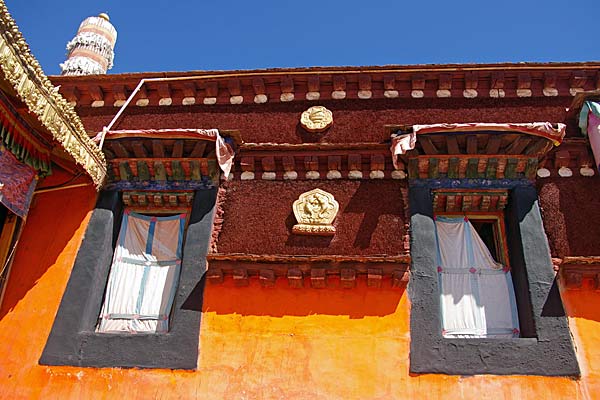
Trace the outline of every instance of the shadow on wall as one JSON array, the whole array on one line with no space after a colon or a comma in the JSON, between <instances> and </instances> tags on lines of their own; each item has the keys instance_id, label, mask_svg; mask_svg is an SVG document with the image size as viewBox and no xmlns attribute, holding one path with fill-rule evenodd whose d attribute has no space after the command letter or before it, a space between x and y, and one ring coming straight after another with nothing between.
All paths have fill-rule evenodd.
<instances>
[{"instance_id":1,"label":"shadow on wall","mask_svg":"<svg viewBox=\"0 0 600 400\"><path fill-rule=\"evenodd\" d=\"M93 207L96 193L91 186L75 189L70 189L68 195L64 192L59 191L36 195L20 239L0 312L0 320L16 306L37 283L50 267L56 264L59 257L64 251L75 232L81 225L87 214ZM72 266L78 246L74 246L72 254L66 256L71 258L64 260Z\"/></svg>"},{"instance_id":2,"label":"shadow on wall","mask_svg":"<svg viewBox=\"0 0 600 400\"><path fill-rule=\"evenodd\" d=\"M401 244L404 227L404 200L400 192L401 186L378 187L377 183L361 181L347 203L342 200L338 214L334 224L337 230L336 235L328 237L308 236L293 234L292 229L297 220L291 210L285 221L288 237L285 245L289 247L320 248L327 248L334 242L352 242L351 248L364 250L370 247L383 248L387 247L383 242L394 240ZM404 248L396 248L393 255L406 254ZM330 190L335 194L335 190ZM375 234L378 228L379 232Z\"/></svg>"},{"instance_id":3,"label":"shadow on wall","mask_svg":"<svg viewBox=\"0 0 600 400\"><path fill-rule=\"evenodd\" d=\"M600 255L600 247L598 243L600 239L600 209L597 205L597 198L600 187L600 177L597 173L594 177L582 177L538 179L538 190L545 229L553 256L557 257L574 256L593 256Z\"/></svg>"},{"instance_id":4,"label":"shadow on wall","mask_svg":"<svg viewBox=\"0 0 600 400\"><path fill-rule=\"evenodd\" d=\"M243 287L235 287L231 278L226 278L224 283L219 285L204 285L204 278L197 286L184 304L183 308L213 312L220 314L237 314L245 316L269 316L274 317L320 315L342 315L354 319L376 316L381 317L395 313L406 289L391 288L390 279L384 279L382 288L373 288L367 287L365 278L359 277L355 288L347 289L339 287L339 279L328 278L328 288L318 289L311 288L309 278L304 281L304 288L298 289L289 287L285 279L279 278L274 288L265 288L260 285L257 278L252 277L249 286Z\"/></svg>"}]
</instances>

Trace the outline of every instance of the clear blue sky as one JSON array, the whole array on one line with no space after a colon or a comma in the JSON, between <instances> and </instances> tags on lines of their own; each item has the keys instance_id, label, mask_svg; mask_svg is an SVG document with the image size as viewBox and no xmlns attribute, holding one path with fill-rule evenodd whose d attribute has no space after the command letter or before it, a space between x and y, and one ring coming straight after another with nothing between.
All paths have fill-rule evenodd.
<instances>
[{"instance_id":1,"label":"clear blue sky","mask_svg":"<svg viewBox=\"0 0 600 400\"><path fill-rule=\"evenodd\" d=\"M250 69L280 67L441 63L468 63L542 61L600 61L600 0L576 1L537 0L475 1L380 1L376 0L314 1L239 1L63 0L5 0L9 9L46 73L50 75L60 73L58 64L65 59L65 45L74 35L80 22L88 16L107 11L118 32L115 63L112 73L121 72Z\"/></svg>"}]
</instances>

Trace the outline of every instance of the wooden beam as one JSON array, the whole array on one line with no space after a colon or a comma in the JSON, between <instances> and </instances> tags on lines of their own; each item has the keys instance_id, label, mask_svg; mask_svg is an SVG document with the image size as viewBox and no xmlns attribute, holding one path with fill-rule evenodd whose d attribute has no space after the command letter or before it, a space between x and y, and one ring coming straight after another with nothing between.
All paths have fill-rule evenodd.
<instances>
[{"instance_id":1,"label":"wooden beam","mask_svg":"<svg viewBox=\"0 0 600 400\"><path fill-rule=\"evenodd\" d=\"M148 154L142 142L136 141L132 143L132 147L135 157L140 158L147 158Z\"/></svg>"},{"instance_id":2,"label":"wooden beam","mask_svg":"<svg viewBox=\"0 0 600 400\"><path fill-rule=\"evenodd\" d=\"M180 161L178 160L173 160L171 163L172 172L172 176L174 180L179 181L183 181L185 178L185 174Z\"/></svg>"},{"instance_id":3,"label":"wooden beam","mask_svg":"<svg viewBox=\"0 0 600 400\"><path fill-rule=\"evenodd\" d=\"M170 85L167 83L159 83L156 88L160 98L172 98Z\"/></svg>"},{"instance_id":4,"label":"wooden beam","mask_svg":"<svg viewBox=\"0 0 600 400\"><path fill-rule=\"evenodd\" d=\"M468 135L467 138L467 154L477 154L477 136L475 135Z\"/></svg>"},{"instance_id":5,"label":"wooden beam","mask_svg":"<svg viewBox=\"0 0 600 400\"><path fill-rule=\"evenodd\" d=\"M214 81L210 82L206 82L205 85L205 96L208 97L217 97L218 95L218 82Z\"/></svg>"},{"instance_id":6,"label":"wooden beam","mask_svg":"<svg viewBox=\"0 0 600 400\"><path fill-rule=\"evenodd\" d=\"M183 140L176 140L174 143L172 153L172 157L175 158L182 158L183 156L183 152L184 144Z\"/></svg>"},{"instance_id":7,"label":"wooden beam","mask_svg":"<svg viewBox=\"0 0 600 400\"><path fill-rule=\"evenodd\" d=\"M253 79L252 84L255 94L265 94L266 92L264 80L265 79L257 77Z\"/></svg>"},{"instance_id":8,"label":"wooden beam","mask_svg":"<svg viewBox=\"0 0 600 400\"><path fill-rule=\"evenodd\" d=\"M229 79L227 84L229 92L231 96L239 96L241 93L241 81L238 79Z\"/></svg>"},{"instance_id":9,"label":"wooden beam","mask_svg":"<svg viewBox=\"0 0 600 400\"><path fill-rule=\"evenodd\" d=\"M112 87L112 91L114 100L119 100L124 101L128 98L128 93L124 85L113 85Z\"/></svg>"},{"instance_id":10,"label":"wooden beam","mask_svg":"<svg viewBox=\"0 0 600 400\"><path fill-rule=\"evenodd\" d=\"M446 135L447 150L448 154L454 155L457 154L461 154L461 153L456 136L452 134L448 134L450 135Z\"/></svg>"},{"instance_id":11,"label":"wooden beam","mask_svg":"<svg viewBox=\"0 0 600 400\"><path fill-rule=\"evenodd\" d=\"M307 83L308 91L311 92L319 92L320 88L320 82L319 75L313 75L307 77Z\"/></svg>"},{"instance_id":12,"label":"wooden beam","mask_svg":"<svg viewBox=\"0 0 600 400\"><path fill-rule=\"evenodd\" d=\"M430 137L424 135L419 137L419 142L420 142L425 153L425 154L430 155L437 155L439 154L438 150L432 142Z\"/></svg>"},{"instance_id":13,"label":"wooden beam","mask_svg":"<svg viewBox=\"0 0 600 400\"><path fill-rule=\"evenodd\" d=\"M163 163L161 162L155 162L154 165L154 171L155 179L153 180L160 181L165 181L167 180L167 176L166 169Z\"/></svg>"},{"instance_id":14,"label":"wooden beam","mask_svg":"<svg viewBox=\"0 0 600 400\"><path fill-rule=\"evenodd\" d=\"M118 158L129 158L129 153L126 149L120 142L116 141L110 141L110 146Z\"/></svg>"},{"instance_id":15,"label":"wooden beam","mask_svg":"<svg viewBox=\"0 0 600 400\"><path fill-rule=\"evenodd\" d=\"M488 139L488 142L486 146L486 154L498 154L501 144L502 140L501 136L495 135L490 135Z\"/></svg>"},{"instance_id":16,"label":"wooden beam","mask_svg":"<svg viewBox=\"0 0 600 400\"><path fill-rule=\"evenodd\" d=\"M191 168L190 176L192 180L199 181L201 180L201 174L200 165L199 161L194 160L190 162L190 170Z\"/></svg>"},{"instance_id":17,"label":"wooden beam","mask_svg":"<svg viewBox=\"0 0 600 400\"><path fill-rule=\"evenodd\" d=\"M283 156L282 159L282 163L284 170L288 172L290 171L294 171L295 169L295 158L292 156Z\"/></svg>"},{"instance_id":18,"label":"wooden beam","mask_svg":"<svg viewBox=\"0 0 600 400\"><path fill-rule=\"evenodd\" d=\"M197 90L195 82L184 82L183 85L182 89L183 91L184 97L195 97L196 95Z\"/></svg>"},{"instance_id":19,"label":"wooden beam","mask_svg":"<svg viewBox=\"0 0 600 400\"><path fill-rule=\"evenodd\" d=\"M197 141L192 151L189 156L191 158L202 158L207 145L207 141Z\"/></svg>"},{"instance_id":20,"label":"wooden beam","mask_svg":"<svg viewBox=\"0 0 600 400\"><path fill-rule=\"evenodd\" d=\"M100 101L104 100L104 95L103 91L100 86L96 85L89 85L88 90L89 94L93 101Z\"/></svg>"},{"instance_id":21,"label":"wooden beam","mask_svg":"<svg viewBox=\"0 0 600 400\"><path fill-rule=\"evenodd\" d=\"M428 174L428 178L432 179L433 178L437 178L439 175L439 160L436 158L430 158L429 161Z\"/></svg>"},{"instance_id":22,"label":"wooden beam","mask_svg":"<svg viewBox=\"0 0 600 400\"><path fill-rule=\"evenodd\" d=\"M450 178L454 179L459 178L459 159L454 157L449 159L447 176Z\"/></svg>"},{"instance_id":23,"label":"wooden beam","mask_svg":"<svg viewBox=\"0 0 600 400\"><path fill-rule=\"evenodd\" d=\"M504 172L504 174L505 178L512 179L516 177L516 173L517 173L516 169L518 161L517 159L511 158L507 160L506 168Z\"/></svg>"},{"instance_id":24,"label":"wooden beam","mask_svg":"<svg viewBox=\"0 0 600 400\"><path fill-rule=\"evenodd\" d=\"M149 181L150 179L150 172L147 163L144 161L137 161L138 179L141 181Z\"/></svg>"},{"instance_id":25,"label":"wooden beam","mask_svg":"<svg viewBox=\"0 0 600 400\"><path fill-rule=\"evenodd\" d=\"M153 157L158 158L165 158L165 155L163 143L159 140L152 140Z\"/></svg>"},{"instance_id":26,"label":"wooden beam","mask_svg":"<svg viewBox=\"0 0 600 400\"><path fill-rule=\"evenodd\" d=\"M511 154L515 155L519 154L528 146L531 141L531 139L523 136L519 136L507 147L506 152L506 154Z\"/></svg>"},{"instance_id":27,"label":"wooden beam","mask_svg":"<svg viewBox=\"0 0 600 400\"><path fill-rule=\"evenodd\" d=\"M543 154L543 150L544 150L549 141L545 139L541 138L533 139L533 143L530 143L528 147L525 149L524 154L529 155L535 155L537 156Z\"/></svg>"},{"instance_id":28,"label":"wooden beam","mask_svg":"<svg viewBox=\"0 0 600 400\"><path fill-rule=\"evenodd\" d=\"M498 160L495 158L490 158L487 163L486 169L485 176L488 179L496 179L497 177L497 172Z\"/></svg>"}]
</instances>

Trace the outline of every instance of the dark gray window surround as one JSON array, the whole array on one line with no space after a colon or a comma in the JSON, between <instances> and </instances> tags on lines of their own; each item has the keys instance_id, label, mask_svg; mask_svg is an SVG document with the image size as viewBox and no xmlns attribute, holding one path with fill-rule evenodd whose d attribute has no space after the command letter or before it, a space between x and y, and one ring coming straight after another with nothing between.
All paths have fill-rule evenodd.
<instances>
[{"instance_id":1,"label":"dark gray window surround","mask_svg":"<svg viewBox=\"0 0 600 400\"><path fill-rule=\"evenodd\" d=\"M39 363L43 365L62 365L100 367L128 367L182 369L195 369L197 365L202 296L206 263L205 259L210 241L216 194L216 188L196 190L194 198L183 250L182 270L171 317L170 331L165 334L104 334L95 332L123 210L120 193L116 191L105 191L100 194L75 261L73 269L50 334Z\"/></svg>"},{"instance_id":2,"label":"dark gray window surround","mask_svg":"<svg viewBox=\"0 0 600 400\"><path fill-rule=\"evenodd\" d=\"M505 212L509 252L518 307L522 337L514 339L444 339L441 334L439 290L435 259L435 239L431 190L440 182L410 185L411 255L412 260L409 293L411 301L411 326L410 373L437 373L461 375L486 374L513 375L518 374L554 376L579 376L580 373L566 318L553 272L547 240L544 232L535 189L531 184L518 184L511 187L508 206ZM453 181L452 187L461 186L461 181Z\"/></svg>"}]
</instances>

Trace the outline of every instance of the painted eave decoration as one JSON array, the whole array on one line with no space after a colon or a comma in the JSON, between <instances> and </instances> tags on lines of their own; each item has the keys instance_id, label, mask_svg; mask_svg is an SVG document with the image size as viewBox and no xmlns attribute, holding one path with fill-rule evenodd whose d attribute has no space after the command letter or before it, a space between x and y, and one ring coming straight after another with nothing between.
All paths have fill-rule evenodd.
<instances>
[{"instance_id":1,"label":"painted eave decoration","mask_svg":"<svg viewBox=\"0 0 600 400\"><path fill-rule=\"evenodd\" d=\"M53 86L42 70L41 66L31 53L29 48L18 28L8 11L4 1L0 0L0 67L6 78L21 99L53 136L85 171L89 174L98 189L103 183L106 176L106 162L103 154L88 136L80 119L75 112L73 108L58 92L58 88Z\"/></svg>"}]
</instances>

